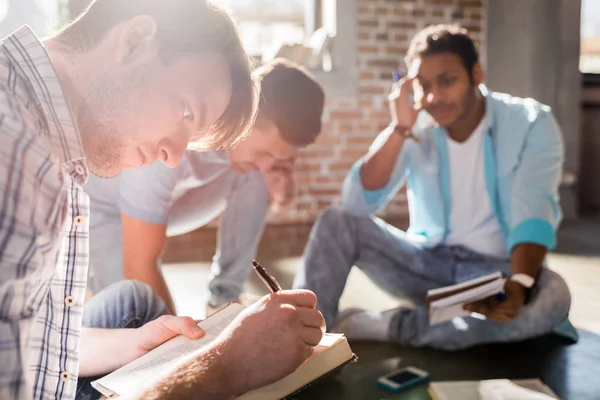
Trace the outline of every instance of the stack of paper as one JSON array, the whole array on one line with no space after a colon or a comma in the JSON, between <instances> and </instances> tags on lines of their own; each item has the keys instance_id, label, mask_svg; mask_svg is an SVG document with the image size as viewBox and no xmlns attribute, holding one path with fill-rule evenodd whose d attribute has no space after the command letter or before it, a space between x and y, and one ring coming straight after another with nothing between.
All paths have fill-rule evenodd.
<instances>
[{"instance_id":1,"label":"stack of paper","mask_svg":"<svg viewBox=\"0 0 600 400\"><path fill-rule=\"evenodd\" d=\"M504 289L505 280L500 272L497 272L457 284L428 291L426 302L428 306L429 324L433 325L448 321L456 317L463 317L469 315L469 312L463 309L464 305L496 295Z\"/></svg>"},{"instance_id":2,"label":"stack of paper","mask_svg":"<svg viewBox=\"0 0 600 400\"><path fill-rule=\"evenodd\" d=\"M435 400L554 400L559 398L554 392L539 379L510 380L502 379L497 380L469 381L432 382L430 386L430 391L431 397Z\"/></svg>"}]
</instances>

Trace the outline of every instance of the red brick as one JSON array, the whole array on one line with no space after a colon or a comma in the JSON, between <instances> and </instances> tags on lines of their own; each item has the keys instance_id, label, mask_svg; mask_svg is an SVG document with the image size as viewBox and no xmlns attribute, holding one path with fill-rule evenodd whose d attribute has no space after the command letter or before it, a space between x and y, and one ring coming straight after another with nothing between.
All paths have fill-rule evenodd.
<instances>
[{"instance_id":1,"label":"red brick","mask_svg":"<svg viewBox=\"0 0 600 400\"><path fill-rule=\"evenodd\" d=\"M312 189L310 193L315 196L321 197L324 196L338 196L340 193L340 189Z\"/></svg>"},{"instance_id":2,"label":"red brick","mask_svg":"<svg viewBox=\"0 0 600 400\"><path fill-rule=\"evenodd\" d=\"M378 26L378 22L375 18L374 20L359 20L358 22L358 26L361 27L365 27L374 28Z\"/></svg>"},{"instance_id":3,"label":"red brick","mask_svg":"<svg viewBox=\"0 0 600 400\"><path fill-rule=\"evenodd\" d=\"M408 13L406 7L396 7L392 9L392 11L393 15L400 16L406 15Z\"/></svg>"},{"instance_id":4,"label":"red brick","mask_svg":"<svg viewBox=\"0 0 600 400\"><path fill-rule=\"evenodd\" d=\"M389 112L385 111L378 111L380 112L374 111L376 112L371 112L369 115L370 120L389 120L390 116Z\"/></svg>"},{"instance_id":5,"label":"red brick","mask_svg":"<svg viewBox=\"0 0 600 400\"><path fill-rule=\"evenodd\" d=\"M344 159L348 159L353 161L352 162L356 161L356 160L365 155L367 149L354 149L346 148L341 151L341 155Z\"/></svg>"},{"instance_id":6,"label":"red brick","mask_svg":"<svg viewBox=\"0 0 600 400\"><path fill-rule=\"evenodd\" d=\"M334 162L329 164L328 169L331 171L349 171L353 164L354 164L355 160L350 160L352 161L342 161Z\"/></svg>"},{"instance_id":7,"label":"red brick","mask_svg":"<svg viewBox=\"0 0 600 400\"><path fill-rule=\"evenodd\" d=\"M374 60L369 60L367 63L368 66L373 67L396 68L399 64L401 59L376 59Z\"/></svg>"},{"instance_id":8,"label":"red brick","mask_svg":"<svg viewBox=\"0 0 600 400\"><path fill-rule=\"evenodd\" d=\"M313 209L313 204L304 202L302 203L297 204L296 209L299 211L309 211Z\"/></svg>"},{"instance_id":9,"label":"red brick","mask_svg":"<svg viewBox=\"0 0 600 400\"><path fill-rule=\"evenodd\" d=\"M375 94L380 95L384 93L385 91L384 89L380 87L370 86L361 86L359 89L359 94Z\"/></svg>"},{"instance_id":10,"label":"red brick","mask_svg":"<svg viewBox=\"0 0 600 400\"><path fill-rule=\"evenodd\" d=\"M481 31L481 27L477 25L461 25L470 32L472 33L476 32L480 32Z\"/></svg>"},{"instance_id":11,"label":"red brick","mask_svg":"<svg viewBox=\"0 0 600 400\"><path fill-rule=\"evenodd\" d=\"M339 119L343 120L348 119L360 119L364 116L363 115L362 111L357 110L355 111L335 111L330 114L331 119Z\"/></svg>"},{"instance_id":12,"label":"red brick","mask_svg":"<svg viewBox=\"0 0 600 400\"><path fill-rule=\"evenodd\" d=\"M404 29L409 29L413 30L417 28L414 22L393 21L389 21L386 25L388 29L393 29L397 28Z\"/></svg>"},{"instance_id":13,"label":"red brick","mask_svg":"<svg viewBox=\"0 0 600 400\"><path fill-rule=\"evenodd\" d=\"M371 72L361 72L360 75L361 82L363 80L371 80L375 78L375 75Z\"/></svg>"},{"instance_id":14,"label":"red brick","mask_svg":"<svg viewBox=\"0 0 600 400\"><path fill-rule=\"evenodd\" d=\"M377 53L379 49L377 46L358 46L358 52L361 53Z\"/></svg>"},{"instance_id":15,"label":"red brick","mask_svg":"<svg viewBox=\"0 0 600 400\"><path fill-rule=\"evenodd\" d=\"M407 48L403 47L391 47L391 46L385 48L385 52L388 54L406 54L407 52Z\"/></svg>"}]
</instances>

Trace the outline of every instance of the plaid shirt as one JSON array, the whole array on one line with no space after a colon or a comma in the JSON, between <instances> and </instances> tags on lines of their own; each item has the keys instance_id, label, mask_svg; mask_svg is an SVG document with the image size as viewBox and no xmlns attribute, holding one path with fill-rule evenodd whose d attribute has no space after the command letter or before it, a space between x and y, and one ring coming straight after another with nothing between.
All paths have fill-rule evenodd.
<instances>
[{"instance_id":1,"label":"plaid shirt","mask_svg":"<svg viewBox=\"0 0 600 400\"><path fill-rule=\"evenodd\" d=\"M88 236L89 200L81 188L88 174L81 143L68 104L50 60L43 46L29 28L24 27L2 41L0 50L0 399L72 399L75 395L78 372L78 355L82 312L88 265Z\"/></svg>"}]
</instances>

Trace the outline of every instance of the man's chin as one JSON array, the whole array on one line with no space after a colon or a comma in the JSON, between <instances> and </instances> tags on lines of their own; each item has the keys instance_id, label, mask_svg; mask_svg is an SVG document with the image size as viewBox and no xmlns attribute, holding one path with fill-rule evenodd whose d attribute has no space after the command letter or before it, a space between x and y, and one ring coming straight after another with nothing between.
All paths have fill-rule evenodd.
<instances>
[{"instance_id":1,"label":"man's chin","mask_svg":"<svg viewBox=\"0 0 600 400\"><path fill-rule=\"evenodd\" d=\"M99 178L108 179L116 177L126 169L129 168L110 168L99 166L93 163L88 161L88 168L91 173Z\"/></svg>"},{"instance_id":2,"label":"man's chin","mask_svg":"<svg viewBox=\"0 0 600 400\"><path fill-rule=\"evenodd\" d=\"M454 124L457 120L457 118L451 117L439 118L433 117L433 119L436 123L439 126L445 129L446 129Z\"/></svg>"}]
</instances>

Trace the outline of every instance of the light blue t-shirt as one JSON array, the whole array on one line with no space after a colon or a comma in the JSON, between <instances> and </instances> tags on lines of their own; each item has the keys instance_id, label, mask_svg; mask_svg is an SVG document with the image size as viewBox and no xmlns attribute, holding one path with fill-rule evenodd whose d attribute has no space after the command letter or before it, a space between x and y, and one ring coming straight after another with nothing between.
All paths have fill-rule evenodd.
<instances>
[{"instance_id":1,"label":"light blue t-shirt","mask_svg":"<svg viewBox=\"0 0 600 400\"><path fill-rule=\"evenodd\" d=\"M90 197L91 214L90 223L90 269L93 275L89 282L94 292L122 279L123 263L123 253L121 213L148 223L167 226L167 235L173 236L188 232L205 225L222 214L219 230L219 247L215 261L219 270L242 268L250 263L255 254L256 248L269 209L269 194L261 172L238 173L233 170L224 152L194 152L188 151L178 166L169 169L161 161L139 169L126 171L111 180L92 176L84 188ZM235 282L236 288L244 282Z\"/></svg>"}]
</instances>

